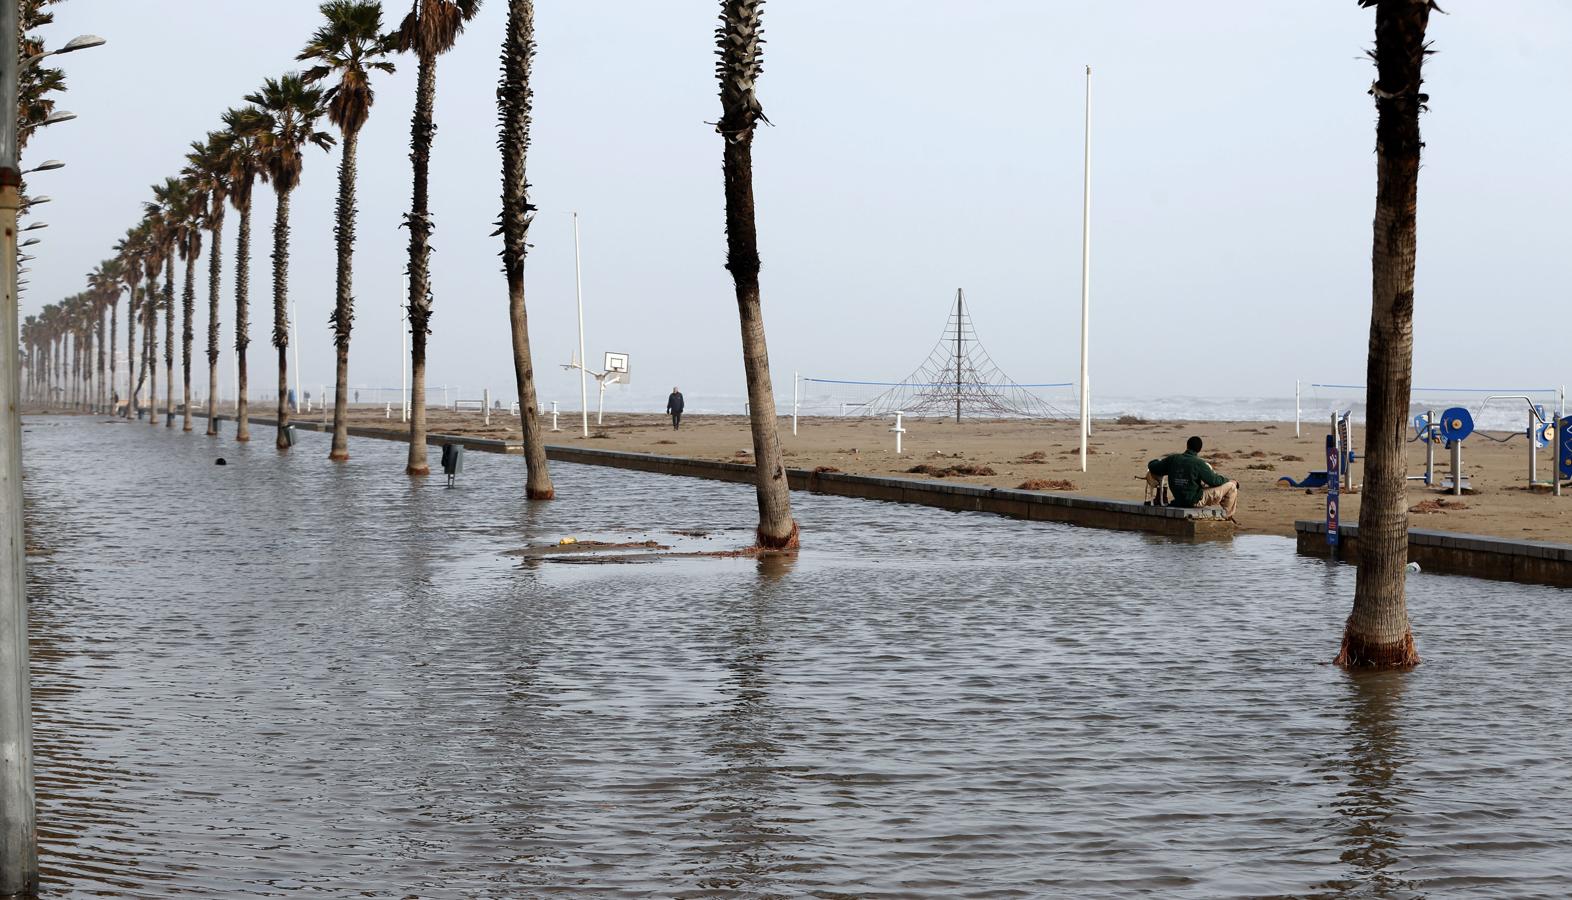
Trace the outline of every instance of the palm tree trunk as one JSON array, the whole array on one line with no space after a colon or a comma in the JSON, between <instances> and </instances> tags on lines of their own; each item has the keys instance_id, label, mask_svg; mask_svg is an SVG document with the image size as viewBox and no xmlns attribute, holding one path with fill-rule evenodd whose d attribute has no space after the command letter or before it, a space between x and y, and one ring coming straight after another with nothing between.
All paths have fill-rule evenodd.
<instances>
[{"instance_id":1,"label":"palm tree trunk","mask_svg":"<svg viewBox=\"0 0 1572 900\"><path fill-rule=\"evenodd\" d=\"M195 272L199 250L199 240L194 236L190 241L186 262L182 299L182 353L184 410L182 430L188 432L193 430L192 420L193 416L191 388L191 372L193 329L193 310L195 299Z\"/></svg>"},{"instance_id":2,"label":"palm tree trunk","mask_svg":"<svg viewBox=\"0 0 1572 900\"><path fill-rule=\"evenodd\" d=\"M130 289L127 304L128 315L127 346L127 419L134 417L139 406L136 395L140 387L140 381L136 379L137 363L135 349L135 338L137 315L136 292L133 284Z\"/></svg>"},{"instance_id":3,"label":"palm tree trunk","mask_svg":"<svg viewBox=\"0 0 1572 900\"><path fill-rule=\"evenodd\" d=\"M220 355L220 303L221 269L222 199L215 206L211 220L211 245L209 265L209 313L207 354L209 365L209 381L207 435L218 435L217 427L218 363Z\"/></svg>"},{"instance_id":4,"label":"palm tree trunk","mask_svg":"<svg viewBox=\"0 0 1572 900\"><path fill-rule=\"evenodd\" d=\"M1376 16L1377 108L1377 192L1372 261L1372 312L1368 354L1365 476L1359 520L1359 559L1354 603L1336 662L1345 667L1378 668L1413 666L1420 661L1413 641L1405 602L1405 570L1408 552L1405 442L1411 393L1412 331L1416 245L1417 184L1421 151L1419 115L1426 98L1420 91L1426 32L1431 0L1378 0Z\"/></svg>"},{"instance_id":5,"label":"palm tree trunk","mask_svg":"<svg viewBox=\"0 0 1572 900\"><path fill-rule=\"evenodd\" d=\"M118 338L118 313L119 297L117 293L110 305L110 320L106 345L108 360L108 375L106 384L108 412L111 416L115 414L116 400L114 394L117 389L117 375L116 354L114 348L114 343Z\"/></svg>"},{"instance_id":6,"label":"palm tree trunk","mask_svg":"<svg viewBox=\"0 0 1572 900\"><path fill-rule=\"evenodd\" d=\"M502 77L497 94L501 113L500 143L503 153L503 183L501 229L504 241L504 268L508 290L510 328L527 472L526 497L533 500L552 500L554 492L538 416L538 404L529 338L524 279L527 234L533 208L528 202L526 168L532 102L530 72L535 49L532 0L510 0L506 35L502 55Z\"/></svg>"},{"instance_id":7,"label":"palm tree trunk","mask_svg":"<svg viewBox=\"0 0 1572 900\"><path fill-rule=\"evenodd\" d=\"M337 255L336 290L334 321L336 359L335 380L334 422L329 458L336 461L348 461L347 433L349 353L353 314L352 276L356 218L356 158L358 147L358 130L345 130L340 169L335 231Z\"/></svg>"},{"instance_id":8,"label":"palm tree trunk","mask_svg":"<svg viewBox=\"0 0 1572 900\"><path fill-rule=\"evenodd\" d=\"M147 309L145 322L146 328L147 355L146 364L149 376L148 381L150 388L148 408L150 425L157 425L157 314L158 293L155 279L150 276L148 294L145 302Z\"/></svg>"},{"instance_id":9,"label":"palm tree trunk","mask_svg":"<svg viewBox=\"0 0 1572 900\"><path fill-rule=\"evenodd\" d=\"M174 394L173 364L174 360L175 322L176 307L174 301L174 252L172 246L165 262L166 266L163 301L165 316L165 338L164 357L166 368L166 405L165 409L167 426L172 428L174 424L172 417L175 411L173 400Z\"/></svg>"},{"instance_id":10,"label":"palm tree trunk","mask_svg":"<svg viewBox=\"0 0 1572 900\"><path fill-rule=\"evenodd\" d=\"M739 314L756 470L756 492L760 518L757 533L758 546L768 549L792 549L798 545L799 529L792 517L789 488L780 447L760 296L758 251L751 163L751 145L756 121L763 116L753 89L762 68L762 0L722 0L722 24L716 35L720 46L718 72L721 82L722 120L716 128L725 138L724 167L728 253L726 266L733 276Z\"/></svg>"},{"instance_id":11,"label":"palm tree trunk","mask_svg":"<svg viewBox=\"0 0 1572 900\"><path fill-rule=\"evenodd\" d=\"M411 158L413 166L412 210L405 219L410 232L409 259L409 316L411 332L411 378L412 388L409 444L406 474L420 476L429 475L426 446L425 380L426 346L431 308L429 265L429 238L432 228L428 207L428 176L430 153L435 130L433 118L436 66L436 56L422 54L419 63L416 100L412 119Z\"/></svg>"},{"instance_id":12,"label":"palm tree trunk","mask_svg":"<svg viewBox=\"0 0 1572 900\"><path fill-rule=\"evenodd\" d=\"M276 210L273 253L274 311L273 343L278 352L278 425L276 447L281 450L289 449L285 431L289 422L287 352L289 341L287 307L288 277L289 207L290 197L288 192L279 192Z\"/></svg>"},{"instance_id":13,"label":"palm tree trunk","mask_svg":"<svg viewBox=\"0 0 1572 900\"><path fill-rule=\"evenodd\" d=\"M237 386L236 441L249 441L247 352L249 343L249 313L248 308L249 262L251 239L251 204L249 198L240 205L240 217L237 232L237 256L235 266L236 317L235 336Z\"/></svg>"},{"instance_id":14,"label":"palm tree trunk","mask_svg":"<svg viewBox=\"0 0 1572 900\"><path fill-rule=\"evenodd\" d=\"M105 374L106 370L105 347L105 330L106 324L100 308L95 315L97 354L97 369L95 411L102 412L107 403Z\"/></svg>"}]
</instances>

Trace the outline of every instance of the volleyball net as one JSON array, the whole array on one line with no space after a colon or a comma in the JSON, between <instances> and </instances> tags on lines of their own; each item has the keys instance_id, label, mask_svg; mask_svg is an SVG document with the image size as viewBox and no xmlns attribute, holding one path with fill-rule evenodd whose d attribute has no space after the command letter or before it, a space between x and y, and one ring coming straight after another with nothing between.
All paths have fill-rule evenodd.
<instances>
[{"instance_id":1,"label":"volleyball net","mask_svg":"<svg viewBox=\"0 0 1572 900\"><path fill-rule=\"evenodd\" d=\"M1457 407L1468 408L1479 430L1514 432L1527 429L1530 403L1543 409L1547 413L1565 413L1564 389L1559 387L1494 387L1421 386L1410 389L1410 416ZM1363 422L1365 417L1366 385L1358 384L1304 382L1296 386L1296 414L1305 423L1328 422L1332 413L1351 412L1356 421Z\"/></svg>"}]
</instances>

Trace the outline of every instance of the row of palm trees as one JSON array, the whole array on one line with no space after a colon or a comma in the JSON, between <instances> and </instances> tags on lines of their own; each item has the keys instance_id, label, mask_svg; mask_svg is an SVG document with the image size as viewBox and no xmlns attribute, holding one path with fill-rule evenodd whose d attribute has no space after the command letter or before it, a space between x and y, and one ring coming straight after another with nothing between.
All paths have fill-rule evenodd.
<instances>
[{"instance_id":1,"label":"row of palm trees","mask_svg":"<svg viewBox=\"0 0 1572 900\"><path fill-rule=\"evenodd\" d=\"M208 245L208 434L215 434L223 234L227 208L236 211L234 312L237 386L236 440L249 441L247 349L249 342L249 277L252 193L259 179L273 187L277 200L273 232L273 345L277 351L278 449L288 450L288 307L291 195L299 184L310 148L341 149L335 222L336 284L333 327L336 356L334 427L329 459L348 460L347 387L352 323L358 137L374 105L373 76L394 71L393 53L413 53L419 66L411 129L412 199L403 224L409 229L408 264L412 397L406 474L427 475L425 365L433 298L429 266L432 223L428 191L437 59L451 49L479 9L481 0L416 0L398 27L386 32L378 0L328 0L319 7L323 19L296 59L310 67L270 79L221 116L222 126L191 145L181 172L156 186L141 218L115 246L115 252L88 276L88 289L28 318L22 330L31 398L81 409L111 409L120 394L114 356L105 349L117 338L120 300L127 298L125 398L128 417L148 386L150 424L157 426L159 322L163 315L164 410L167 428L183 408L185 430L192 430L191 358L198 258ZM758 475L759 546L786 549L798 541L775 424L760 297L751 167L752 132L763 114L754 89L762 68L762 0L721 0L717 71L721 88L728 257L738 301ZM532 0L509 0L497 95L502 175L500 234L530 499L554 497L538 415L528 331L523 270L532 215L526 172L532 104L531 67L535 49ZM176 402L174 380L175 318L181 320L182 402ZM177 260L184 265L180 305L174 298ZM324 119L338 130L338 138L322 129Z\"/></svg>"},{"instance_id":2,"label":"row of palm trees","mask_svg":"<svg viewBox=\"0 0 1572 900\"><path fill-rule=\"evenodd\" d=\"M350 331L356 137L372 106L371 72L390 71L389 52L415 52L420 69L410 143L414 186L408 225L414 400L407 473L426 475L424 395L425 338L430 320L428 171L437 57L451 49L481 0L417 0L397 31L382 34L380 5L370 0L331 0L321 6L325 21L299 57L315 64L308 72L270 80L241 107L224 113L224 127L193 146L182 175L156 187L145 217L88 278L89 289L28 318L23 330L31 393L80 406L105 405L103 311L108 307L113 340L119 297L128 294L127 360L140 359L140 371L126 380L131 401L146 378L156 403L156 320L164 311L166 408L173 423L174 260L185 261L182 327L187 431L191 428L189 363L195 267L204 228L210 233L209 342L210 385L216 384L219 248L226 199L238 211L236 317L240 381L238 440L247 440L245 402L246 293L252 185L259 176L273 185L279 200L274 230L274 343L279 351L279 424L286 425L286 318L289 194L299 182L307 145L330 147L334 140L316 126L326 116L343 136L336 229L338 258L334 329L338 360L333 459L347 459L344 403ZM1336 662L1351 668L1405 667L1419 663L1406 610L1404 572L1408 549L1404 433L1410 397L1418 176L1422 150L1418 118L1429 97L1422 92L1427 26L1435 0L1355 0L1376 10L1376 79L1370 90L1377 103L1377 192L1372 264L1372 307L1368 367L1366 478L1360 513L1360 559L1354 603ZM776 429L762 316L750 149L762 108L754 91L762 71L762 0L721 0L721 24L716 30L728 255L739 311L755 455L760 547L789 549L798 541ZM528 475L527 497L554 496L538 424L524 297L523 267L531 215L525 172L532 100L529 70L535 49L532 0L510 0L498 96L503 183L500 228ZM142 354L135 355L137 322L142 327ZM209 389L209 433L213 433L213 391Z\"/></svg>"}]
</instances>

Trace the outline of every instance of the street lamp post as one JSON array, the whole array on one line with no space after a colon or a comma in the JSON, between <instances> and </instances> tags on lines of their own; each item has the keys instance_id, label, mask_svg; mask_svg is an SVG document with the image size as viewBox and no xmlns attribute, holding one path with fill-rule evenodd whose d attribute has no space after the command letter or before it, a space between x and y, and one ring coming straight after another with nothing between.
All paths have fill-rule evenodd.
<instances>
[{"instance_id":1,"label":"street lamp post","mask_svg":"<svg viewBox=\"0 0 1572 900\"><path fill-rule=\"evenodd\" d=\"M587 402L587 375L586 371L587 361L585 346L583 316L582 291L578 213L573 211L572 217L573 223L575 258L575 283L578 317L579 345L579 362L581 386L581 411L582 433L584 437L588 437Z\"/></svg>"},{"instance_id":2,"label":"street lamp post","mask_svg":"<svg viewBox=\"0 0 1572 900\"><path fill-rule=\"evenodd\" d=\"M23 518L18 311L18 216L22 207L18 139L19 71L43 58L103 44L105 39L87 34L74 39L61 48L20 60L18 0L0 0L0 896L37 894L39 879L36 827L36 804L32 759L32 734L25 570L25 540ZM73 119L70 113L55 113L45 124Z\"/></svg>"},{"instance_id":3,"label":"street lamp post","mask_svg":"<svg viewBox=\"0 0 1572 900\"><path fill-rule=\"evenodd\" d=\"M38 887L36 804L32 760L32 733L25 574L25 540L23 519L19 365L17 234L21 180L18 157L19 21L17 0L0 0L0 418L0 564L0 895L35 893Z\"/></svg>"}]
</instances>

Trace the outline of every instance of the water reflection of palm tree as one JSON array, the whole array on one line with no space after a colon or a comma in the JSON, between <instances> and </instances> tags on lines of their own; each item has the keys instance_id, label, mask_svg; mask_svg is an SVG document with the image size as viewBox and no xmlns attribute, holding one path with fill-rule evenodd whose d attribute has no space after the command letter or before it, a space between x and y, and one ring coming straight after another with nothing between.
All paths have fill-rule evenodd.
<instances>
[{"instance_id":1,"label":"water reflection of palm tree","mask_svg":"<svg viewBox=\"0 0 1572 900\"><path fill-rule=\"evenodd\" d=\"M1407 676L1400 672L1383 672L1350 675L1346 680L1347 695L1342 704L1348 718L1346 754L1332 765L1343 773L1343 785L1332 805L1337 815L1336 831L1346 875L1317 886L1335 896L1385 897L1416 890L1416 885L1401 876L1397 869L1402 860L1401 845L1404 836L1398 824L1410 790L1400 777L1400 771L1412 756L1401 730L1401 701Z\"/></svg>"},{"instance_id":2,"label":"water reflection of palm tree","mask_svg":"<svg viewBox=\"0 0 1572 900\"><path fill-rule=\"evenodd\" d=\"M778 580L790 570L795 554L761 556L759 568L760 582L721 626L719 641L729 654L724 663L728 675L719 688L728 697L701 724L712 768L697 824L703 830L696 869L703 889L745 893L778 891L777 875L794 862L788 849L793 839L778 810L785 776L779 771L779 758L785 748L777 736L782 727L781 716L772 699L772 642L769 634L773 603L786 589Z\"/></svg>"}]
</instances>

